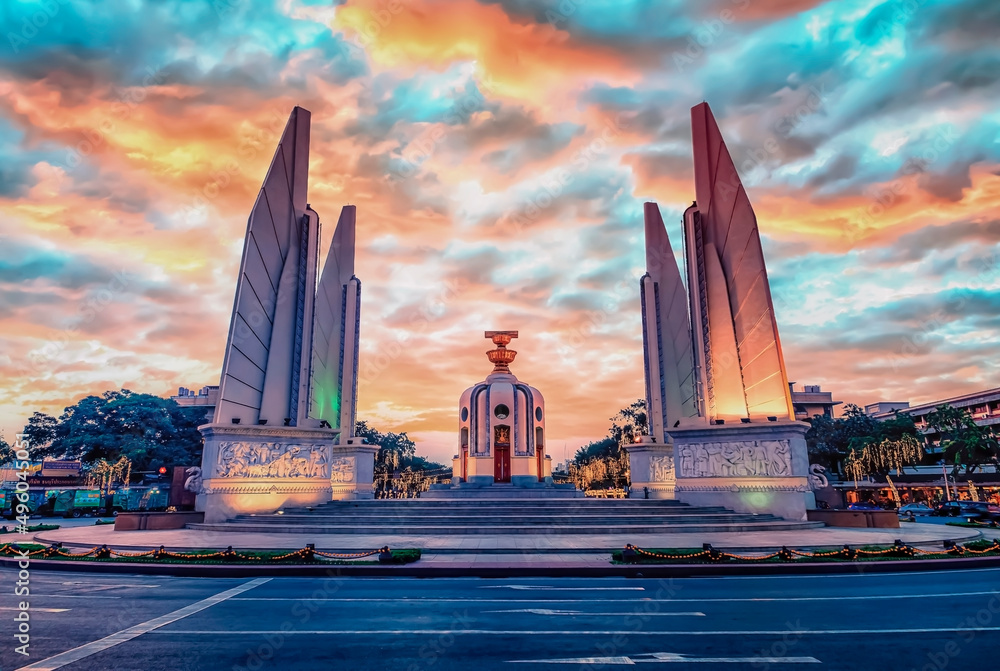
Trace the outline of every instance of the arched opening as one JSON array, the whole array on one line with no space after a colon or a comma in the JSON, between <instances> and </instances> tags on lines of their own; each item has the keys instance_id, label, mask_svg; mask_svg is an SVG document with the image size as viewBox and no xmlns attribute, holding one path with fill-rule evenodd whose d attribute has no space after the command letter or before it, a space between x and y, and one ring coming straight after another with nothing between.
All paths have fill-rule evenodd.
<instances>
[{"instance_id":1,"label":"arched opening","mask_svg":"<svg viewBox=\"0 0 1000 671\"><path fill-rule=\"evenodd\" d=\"M469 430L466 426L461 429L460 467L460 476L464 482L468 480L468 464L469 442Z\"/></svg>"},{"instance_id":2,"label":"arched opening","mask_svg":"<svg viewBox=\"0 0 1000 671\"><path fill-rule=\"evenodd\" d=\"M544 471L544 463L545 455L544 450L543 431L542 427L536 427L535 432L535 448L537 464L537 471L539 483L540 482L544 481L545 474Z\"/></svg>"}]
</instances>

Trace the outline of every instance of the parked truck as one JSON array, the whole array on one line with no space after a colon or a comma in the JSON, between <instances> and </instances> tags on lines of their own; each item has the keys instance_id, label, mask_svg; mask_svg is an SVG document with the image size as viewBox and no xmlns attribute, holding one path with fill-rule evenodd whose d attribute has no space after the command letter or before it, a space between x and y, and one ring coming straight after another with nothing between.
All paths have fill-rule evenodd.
<instances>
[{"instance_id":1,"label":"parked truck","mask_svg":"<svg viewBox=\"0 0 1000 671\"><path fill-rule=\"evenodd\" d=\"M67 517L79 518L84 514L95 514L99 515L105 512L103 498L99 489L78 489L63 491L56 496L52 514Z\"/></svg>"}]
</instances>

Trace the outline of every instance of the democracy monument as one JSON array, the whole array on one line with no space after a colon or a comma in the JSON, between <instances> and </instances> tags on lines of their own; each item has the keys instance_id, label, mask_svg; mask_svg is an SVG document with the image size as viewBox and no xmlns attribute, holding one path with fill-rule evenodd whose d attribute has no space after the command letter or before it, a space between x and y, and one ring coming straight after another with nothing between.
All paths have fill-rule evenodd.
<instances>
[{"instance_id":1,"label":"democracy monument","mask_svg":"<svg viewBox=\"0 0 1000 671\"><path fill-rule=\"evenodd\" d=\"M743 186L707 102L692 107L692 121L696 201L684 212L684 256L687 272L686 291L657 204L644 204L647 273L640 279L646 390L650 434L629 450L633 490L644 487L658 498L673 498L696 505L722 505L738 512L765 512L800 521L816 503L808 482L807 423L795 420L756 219Z\"/></svg>"},{"instance_id":2,"label":"democracy monument","mask_svg":"<svg viewBox=\"0 0 1000 671\"><path fill-rule=\"evenodd\" d=\"M633 494L672 503L724 508L736 513L803 522L814 503L807 476L806 422L795 422L756 219L711 111L704 102L692 109L696 201L684 214L685 286L656 203L645 203L646 273L641 280L642 331L649 433L628 447ZM319 277L320 216L307 204L310 113L298 106L292 111L249 217L221 377L219 397L212 423L200 427L205 442L196 505L208 524L290 508L312 510L315 505L371 499L374 456L379 448L354 437L360 328L361 285L354 273L356 207L344 206ZM507 348L518 331L486 331L495 348L486 353L494 371L460 395L452 483L434 486L421 497L431 506L436 499L575 498L584 495L572 485L554 485L546 448L546 409L541 391L517 379L509 367L517 352Z\"/></svg>"},{"instance_id":3,"label":"democracy monument","mask_svg":"<svg viewBox=\"0 0 1000 671\"><path fill-rule=\"evenodd\" d=\"M292 111L249 217L222 371L218 404L211 424L200 427L205 442L202 460L202 480L196 504L207 522L224 520L238 513L271 512L285 505L307 505L343 498L372 498L371 482L376 448L353 436L356 414L361 285L354 273L356 207L347 205L341 212L321 278L317 279L321 220L307 203L310 113L298 106Z\"/></svg>"}]
</instances>

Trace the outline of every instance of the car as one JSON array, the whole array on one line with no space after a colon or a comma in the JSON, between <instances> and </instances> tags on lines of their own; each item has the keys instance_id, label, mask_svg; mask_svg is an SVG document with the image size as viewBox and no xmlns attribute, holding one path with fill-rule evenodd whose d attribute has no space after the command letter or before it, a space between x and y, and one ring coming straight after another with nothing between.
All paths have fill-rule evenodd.
<instances>
[{"instance_id":1,"label":"car","mask_svg":"<svg viewBox=\"0 0 1000 671\"><path fill-rule=\"evenodd\" d=\"M848 510L861 511L879 511L883 509L877 505L869 503L856 502L858 503L853 503L848 506Z\"/></svg>"},{"instance_id":2,"label":"car","mask_svg":"<svg viewBox=\"0 0 1000 671\"><path fill-rule=\"evenodd\" d=\"M995 521L1000 520L1000 506L986 502L962 501L950 501L940 504L932 513L933 515L938 516L964 517L970 520L983 521Z\"/></svg>"},{"instance_id":3,"label":"car","mask_svg":"<svg viewBox=\"0 0 1000 671\"><path fill-rule=\"evenodd\" d=\"M901 516L927 516L932 514L933 509L925 503L921 502L919 503L910 503L899 508L898 513Z\"/></svg>"}]
</instances>

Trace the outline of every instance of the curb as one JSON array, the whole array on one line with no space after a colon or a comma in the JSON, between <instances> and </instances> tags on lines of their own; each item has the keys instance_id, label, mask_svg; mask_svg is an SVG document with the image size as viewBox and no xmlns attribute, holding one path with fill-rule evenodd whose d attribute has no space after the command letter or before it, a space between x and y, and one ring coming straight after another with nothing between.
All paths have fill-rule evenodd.
<instances>
[{"instance_id":1,"label":"curb","mask_svg":"<svg viewBox=\"0 0 1000 671\"><path fill-rule=\"evenodd\" d=\"M329 577L385 577L448 578L461 577L494 578L543 577L610 577L643 578L791 575L891 573L938 571L959 569L972 570L1000 567L1000 555L995 557L830 563L807 562L782 564L725 564L629 565L585 566L561 565L478 566L466 567L409 564L400 566L300 565L276 566L230 565L188 565L176 564L79 562L59 560L30 560L31 567L43 570L75 572L224 578L324 576ZM0 567L17 568L17 558L1 558Z\"/></svg>"}]
</instances>

